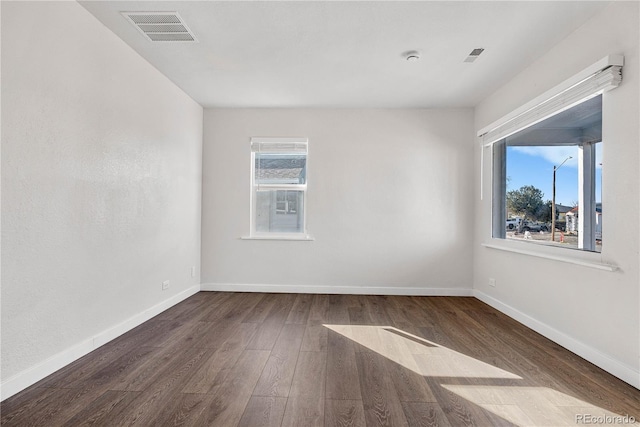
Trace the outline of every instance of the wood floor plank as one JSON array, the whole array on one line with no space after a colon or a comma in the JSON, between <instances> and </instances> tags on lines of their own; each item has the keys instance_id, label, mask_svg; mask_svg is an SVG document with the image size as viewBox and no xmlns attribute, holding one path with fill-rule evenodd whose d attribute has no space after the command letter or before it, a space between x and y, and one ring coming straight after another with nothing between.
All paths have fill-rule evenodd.
<instances>
[{"instance_id":1,"label":"wood floor plank","mask_svg":"<svg viewBox=\"0 0 640 427\"><path fill-rule=\"evenodd\" d=\"M426 377L425 379L436 397L437 402L452 426L490 426L497 425L493 416L487 417L488 412L484 410L476 404L445 388L440 384L443 380L436 377ZM453 384L459 384L456 378L451 378L446 381Z\"/></svg>"},{"instance_id":2,"label":"wood floor plank","mask_svg":"<svg viewBox=\"0 0 640 427\"><path fill-rule=\"evenodd\" d=\"M307 321L308 325L316 325L328 322L329 295L323 294L314 294L313 297Z\"/></svg>"},{"instance_id":3,"label":"wood floor plank","mask_svg":"<svg viewBox=\"0 0 640 427\"><path fill-rule=\"evenodd\" d=\"M118 378L125 373L133 370L142 363L159 349L152 347L145 347L138 349L134 349L128 353L123 355L104 368L93 374L90 378L79 380L73 383L74 388L64 388L62 393L56 396L59 400L57 407L46 406L30 413L30 418L43 418L50 425L62 425L68 420L89 407L117 382ZM40 409L47 411L43 413Z\"/></svg>"},{"instance_id":4,"label":"wood floor plank","mask_svg":"<svg viewBox=\"0 0 640 427\"><path fill-rule=\"evenodd\" d=\"M403 402L402 407L410 427L449 427L453 426L449 422L445 414L437 403L419 402Z\"/></svg>"},{"instance_id":5,"label":"wood floor plank","mask_svg":"<svg viewBox=\"0 0 640 427\"><path fill-rule=\"evenodd\" d=\"M235 364L240 356L255 333L257 327L256 324L248 323L244 324L238 324L233 328L233 332L205 362L200 367L186 384L181 391L184 393L208 393L217 385L225 380L230 370Z\"/></svg>"},{"instance_id":6,"label":"wood floor plank","mask_svg":"<svg viewBox=\"0 0 640 427\"><path fill-rule=\"evenodd\" d=\"M285 323L302 324L306 324L309 316L310 312L311 305L313 301L313 296L308 294L298 294L285 322Z\"/></svg>"},{"instance_id":7,"label":"wood floor plank","mask_svg":"<svg viewBox=\"0 0 640 427\"><path fill-rule=\"evenodd\" d=\"M177 360L183 360L185 349L175 346L171 346L164 348L160 348L159 351L153 353L141 363L137 365L133 370L129 370L116 377L113 383L109 385L111 390L128 391L143 391L151 384L159 378L171 362ZM191 348L186 351L194 352L201 351L200 349Z\"/></svg>"},{"instance_id":8,"label":"wood floor plank","mask_svg":"<svg viewBox=\"0 0 640 427\"><path fill-rule=\"evenodd\" d=\"M296 427L303 426L315 427L324 425L324 404L326 369L326 352L301 352L299 356L292 384L283 419L282 426Z\"/></svg>"},{"instance_id":9,"label":"wood floor plank","mask_svg":"<svg viewBox=\"0 0 640 427\"><path fill-rule=\"evenodd\" d=\"M327 312L327 323L331 324L346 325L350 325L349 312L348 313L349 306L349 300L346 295L329 295L329 302Z\"/></svg>"},{"instance_id":10,"label":"wood floor plank","mask_svg":"<svg viewBox=\"0 0 640 427\"><path fill-rule=\"evenodd\" d=\"M60 425L93 404L117 381L119 377L142 363L151 354L160 350L152 347L144 347L139 349L135 348L128 353L123 355L104 368L94 373L91 377L79 379L72 384L74 388L57 389L63 391L55 395L54 401L58 399L58 407L51 407L47 405L30 409L27 415L29 419L46 419L49 425ZM23 421L17 424L30 424ZM56 390L54 389L42 389L46 390Z\"/></svg>"},{"instance_id":11,"label":"wood floor plank","mask_svg":"<svg viewBox=\"0 0 640 427\"><path fill-rule=\"evenodd\" d=\"M359 306L355 307L347 307L347 311L349 320L349 324L354 325L375 325L376 323L370 315L369 311L363 306Z\"/></svg>"},{"instance_id":12,"label":"wood floor plank","mask_svg":"<svg viewBox=\"0 0 640 427\"><path fill-rule=\"evenodd\" d=\"M134 372L150 360L160 356L162 349L157 347L142 347L135 348L131 351L117 358L101 369L94 371L90 377L83 377L69 384L70 387L88 389L96 386L114 388L121 378L128 373Z\"/></svg>"},{"instance_id":13,"label":"wood floor plank","mask_svg":"<svg viewBox=\"0 0 640 427\"><path fill-rule=\"evenodd\" d=\"M201 317L206 315L211 311L233 295L232 293L217 293L210 295L204 292L200 292L170 308L170 310L166 310L154 318L154 320L170 320L182 322L195 321L201 320Z\"/></svg>"},{"instance_id":14,"label":"wood floor plank","mask_svg":"<svg viewBox=\"0 0 640 427\"><path fill-rule=\"evenodd\" d=\"M359 381L363 400L363 404L367 426L383 426L387 425L400 426L407 426L408 423L404 414L401 403L398 397L395 393L393 383L384 365L385 363L382 356L372 351L366 350L356 353L356 358L359 376Z\"/></svg>"},{"instance_id":15,"label":"wood floor plank","mask_svg":"<svg viewBox=\"0 0 640 427\"><path fill-rule=\"evenodd\" d=\"M132 351L136 352L139 347L130 342L119 341L99 348L90 354L83 357L49 376L35 385L37 387L60 388L73 388L73 384L91 377L98 371L113 363L115 360Z\"/></svg>"},{"instance_id":16,"label":"wood floor plank","mask_svg":"<svg viewBox=\"0 0 640 427\"><path fill-rule=\"evenodd\" d=\"M420 303L423 299L420 297L408 296L402 298L402 304L401 308L412 321L411 323L416 326L427 327L435 325L436 321L428 310L423 307Z\"/></svg>"},{"instance_id":17,"label":"wood floor plank","mask_svg":"<svg viewBox=\"0 0 640 427\"><path fill-rule=\"evenodd\" d=\"M353 325L342 329L342 333L350 334L350 339L354 340L354 349L356 353L366 351L374 351L383 354L385 349L384 349L383 344L380 338L380 333L381 327L373 325Z\"/></svg>"},{"instance_id":18,"label":"wood floor plank","mask_svg":"<svg viewBox=\"0 0 640 427\"><path fill-rule=\"evenodd\" d=\"M324 425L324 399L311 397L299 396L292 396L287 399L287 403L282 423L282 427L296 427L301 426L316 427L320 427Z\"/></svg>"},{"instance_id":19,"label":"wood floor plank","mask_svg":"<svg viewBox=\"0 0 640 427\"><path fill-rule=\"evenodd\" d=\"M385 367L389 373L399 400L402 402L437 402L436 398L422 375L415 370L410 367L405 366L386 358L385 363Z\"/></svg>"},{"instance_id":20,"label":"wood floor plank","mask_svg":"<svg viewBox=\"0 0 640 427\"><path fill-rule=\"evenodd\" d=\"M334 331L330 331L328 335L327 356L327 367L326 398L338 400L362 400L361 396L358 372L353 344L348 338Z\"/></svg>"},{"instance_id":21,"label":"wood floor plank","mask_svg":"<svg viewBox=\"0 0 640 427\"><path fill-rule=\"evenodd\" d=\"M170 318L180 321L207 321L207 319L215 313L219 311L221 306L226 306L228 301L236 298L238 294L231 292L202 292L195 295L203 293L208 294L215 294L213 295L203 297L200 304L192 310L172 316L171 315L172 310L168 310L162 313L164 315L171 316Z\"/></svg>"},{"instance_id":22,"label":"wood floor plank","mask_svg":"<svg viewBox=\"0 0 640 427\"><path fill-rule=\"evenodd\" d=\"M305 329L305 325L291 324L285 324L282 329L259 380L253 392L254 397L255 396L288 397Z\"/></svg>"},{"instance_id":23,"label":"wood floor plank","mask_svg":"<svg viewBox=\"0 0 640 427\"><path fill-rule=\"evenodd\" d=\"M278 300L277 304L272 307L265 318L264 322L285 323L297 298L297 294L278 294L277 296Z\"/></svg>"},{"instance_id":24,"label":"wood floor plank","mask_svg":"<svg viewBox=\"0 0 640 427\"><path fill-rule=\"evenodd\" d=\"M287 399L283 397L275 397L253 396L249 401L237 427L278 427L281 425L286 405Z\"/></svg>"},{"instance_id":25,"label":"wood floor plank","mask_svg":"<svg viewBox=\"0 0 640 427\"><path fill-rule=\"evenodd\" d=\"M80 426L103 425L109 425L113 419L117 418L138 396L141 392L125 392L108 390L71 418L67 420L64 424L68 426Z\"/></svg>"},{"instance_id":26,"label":"wood floor plank","mask_svg":"<svg viewBox=\"0 0 640 427\"><path fill-rule=\"evenodd\" d=\"M201 349L191 348L179 356L174 357L155 378L136 398L129 406L130 410L126 410L115 420L115 424L130 425L158 425L159 408L164 408L175 400L179 392L204 362L215 351L211 349Z\"/></svg>"},{"instance_id":27,"label":"wood floor plank","mask_svg":"<svg viewBox=\"0 0 640 427\"><path fill-rule=\"evenodd\" d=\"M206 345L200 344L210 335L213 324L209 322L195 321L186 322L173 330L165 336L164 340L155 344L156 347L178 346L184 348L194 346L206 347Z\"/></svg>"},{"instance_id":28,"label":"wood floor plank","mask_svg":"<svg viewBox=\"0 0 640 427\"><path fill-rule=\"evenodd\" d=\"M198 322L204 326L204 331L194 341L192 345L201 348L206 348L217 349L227 340L237 332L239 326L238 322L221 321L213 322L204 322Z\"/></svg>"},{"instance_id":29,"label":"wood floor plank","mask_svg":"<svg viewBox=\"0 0 640 427\"><path fill-rule=\"evenodd\" d=\"M409 300L408 297L396 296L389 296L386 301L386 305L385 310L390 320L392 326L398 327L400 325L412 324L416 326L419 326L418 322L406 311L406 305Z\"/></svg>"},{"instance_id":30,"label":"wood floor plank","mask_svg":"<svg viewBox=\"0 0 640 427\"><path fill-rule=\"evenodd\" d=\"M130 341L128 344L134 346L140 343L144 342L145 346L152 347L161 347L166 345L166 344L176 332L181 330L181 328L187 327L188 323L175 320L167 320L165 321L156 321L149 323L155 327L145 328L146 324L140 325L143 326L138 332L134 328L134 333L126 336L125 340ZM120 337L115 340L119 340L123 337Z\"/></svg>"},{"instance_id":31,"label":"wood floor plank","mask_svg":"<svg viewBox=\"0 0 640 427\"><path fill-rule=\"evenodd\" d=\"M263 300L267 296L264 294L248 293L243 300L242 304L231 304L231 309L226 311L222 316L217 319L218 320L232 322L237 321L241 321L246 317L247 313Z\"/></svg>"},{"instance_id":32,"label":"wood floor plank","mask_svg":"<svg viewBox=\"0 0 640 427\"><path fill-rule=\"evenodd\" d=\"M295 294L278 294L278 304L275 304L266 315L265 319L259 326L254 337L248 345L246 349L255 350L271 350L275 344L295 300Z\"/></svg>"},{"instance_id":33,"label":"wood floor plank","mask_svg":"<svg viewBox=\"0 0 640 427\"><path fill-rule=\"evenodd\" d=\"M339 400L327 399L325 402L325 427L365 427L366 423L364 415L364 409L361 400Z\"/></svg>"},{"instance_id":34,"label":"wood floor plank","mask_svg":"<svg viewBox=\"0 0 640 427\"><path fill-rule=\"evenodd\" d=\"M367 302L365 306L370 319L371 318L375 325L382 326L390 326L392 322L391 317L389 316L386 308L389 307L389 297L381 295L372 295L367 297Z\"/></svg>"},{"instance_id":35,"label":"wood floor plank","mask_svg":"<svg viewBox=\"0 0 640 427\"><path fill-rule=\"evenodd\" d=\"M67 412L61 413L70 405L74 403L80 394L77 389L41 389L41 394L19 409L12 411L5 410L3 405L1 426L14 426L18 427L29 426L35 426L56 425L51 423L51 420L57 420L59 424L72 416Z\"/></svg>"},{"instance_id":36,"label":"wood floor plank","mask_svg":"<svg viewBox=\"0 0 640 427\"><path fill-rule=\"evenodd\" d=\"M61 389L37 387L31 387L0 403L1 412L0 425L5 426L14 426L27 425L32 415L41 407L48 404L49 401L56 399L61 393Z\"/></svg>"},{"instance_id":37,"label":"wood floor plank","mask_svg":"<svg viewBox=\"0 0 640 427\"><path fill-rule=\"evenodd\" d=\"M154 318L149 321L145 322L111 341L109 347L116 347L120 345L126 345L130 348L142 344L146 346L155 346L164 340L167 334L171 333L172 330L184 324L185 323L173 319L163 320Z\"/></svg>"},{"instance_id":38,"label":"wood floor plank","mask_svg":"<svg viewBox=\"0 0 640 427\"><path fill-rule=\"evenodd\" d=\"M284 323L277 321L270 321L261 323L247 346L247 350L266 350L271 351L284 325Z\"/></svg>"},{"instance_id":39,"label":"wood floor plank","mask_svg":"<svg viewBox=\"0 0 640 427\"><path fill-rule=\"evenodd\" d=\"M260 323L264 322L266 318L269 313L278 302L279 304L279 299L277 294L266 294L255 306L248 311L246 315L242 320L243 323Z\"/></svg>"},{"instance_id":40,"label":"wood floor plank","mask_svg":"<svg viewBox=\"0 0 640 427\"><path fill-rule=\"evenodd\" d=\"M269 357L269 351L251 350L245 350L229 373L225 382L214 388L211 398L206 404L202 413L197 419L195 425L206 426L235 426L239 422L250 399L254 388Z\"/></svg>"},{"instance_id":41,"label":"wood floor plank","mask_svg":"<svg viewBox=\"0 0 640 427\"><path fill-rule=\"evenodd\" d=\"M113 382L116 382L126 373L135 371L140 366L160 352L160 348L156 347L135 347L126 353L119 355L113 355L112 359L107 359L98 364L94 365L92 371L86 368L79 370L82 374L75 376L76 372L71 372L67 384L59 388L86 388L107 386Z\"/></svg>"},{"instance_id":42,"label":"wood floor plank","mask_svg":"<svg viewBox=\"0 0 640 427\"><path fill-rule=\"evenodd\" d=\"M211 398L211 396L206 394L179 393L163 407L159 409L158 414L153 424L169 427L186 426L198 426L198 417L202 414Z\"/></svg>"},{"instance_id":43,"label":"wood floor plank","mask_svg":"<svg viewBox=\"0 0 640 427\"><path fill-rule=\"evenodd\" d=\"M91 353L63 368L37 383L35 387L64 388L70 388L72 383L91 377L97 371L112 363L117 358L139 347L150 347L157 346L157 343L166 339L167 335L180 326L180 323L172 320L168 321L160 321L152 320L137 327L125 334L113 340L109 344L96 349Z\"/></svg>"},{"instance_id":44,"label":"wood floor plank","mask_svg":"<svg viewBox=\"0 0 640 427\"><path fill-rule=\"evenodd\" d=\"M517 405L496 405L484 404L480 406L491 414L495 414L495 416L502 420L506 420L510 424L518 426L534 426L537 424L528 417L524 411Z\"/></svg>"},{"instance_id":45,"label":"wood floor plank","mask_svg":"<svg viewBox=\"0 0 640 427\"><path fill-rule=\"evenodd\" d=\"M305 329L305 331L301 347L301 351L327 351L328 328L321 324L308 324Z\"/></svg>"},{"instance_id":46,"label":"wood floor plank","mask_svg":"<svg viewBox=\"0 0 640 427\"><path fill-rule=\"evenodd\" d=\"M240 320L248 314L265 296L265 294L249 293L236 293L233 298L229 298L209 312L207 317L199 320L210 322L237 320Z\"/></svg>"}]
</instances>

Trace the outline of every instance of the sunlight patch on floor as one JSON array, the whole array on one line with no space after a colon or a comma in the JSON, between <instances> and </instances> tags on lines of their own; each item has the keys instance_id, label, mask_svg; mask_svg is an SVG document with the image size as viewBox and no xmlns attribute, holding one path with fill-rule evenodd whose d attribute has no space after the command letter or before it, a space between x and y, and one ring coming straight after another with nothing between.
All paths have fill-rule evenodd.
<instances>
[{"instance_id":1,"label":"sunlight patch on floor","mask_svg":"<svg viewBox=\"0 0 640 427\"><path fill-rule=\"evenodd\" d=\"M607 425L640 425L634 418L625 418L626 414L617 414L547 387L536 387L518 386L520 376L404 331L388 326L350 325L338 325L324 324L327 328L363 346L412 371L425 377L437 378L444 389L508 421L520 426ZM478 383L480 385L448 384L455 377ZM482 385L482 383L494 383L490 385Z\"/></svg>"},{"instance_id":2,"label":"sunlight patch on floor","mask_svg":"<svg viewBox=\"0 0 640 427\"><path fill-rule=\"evenodd\" d=\"M324 326L381 355L423 376L442 377L521 379L521 377L504 370L403 331L387 326L347 325L329 325Z\"/></svg>"},{"instance_id":3,"label":"sunlight patch on floor","mask_svg":"<svg viewBox=\"0 0 640 427\"><path fill-rule=\"evenodd\" d=\"M550 388L542 387L492 386L458 385L442 384L442 387L471 402L519 426L564 425L578 425L582 424L595 425L640 425L632 419L623 420L625 415L618 414L588 403Z\"/></svg>"}]
</instances>

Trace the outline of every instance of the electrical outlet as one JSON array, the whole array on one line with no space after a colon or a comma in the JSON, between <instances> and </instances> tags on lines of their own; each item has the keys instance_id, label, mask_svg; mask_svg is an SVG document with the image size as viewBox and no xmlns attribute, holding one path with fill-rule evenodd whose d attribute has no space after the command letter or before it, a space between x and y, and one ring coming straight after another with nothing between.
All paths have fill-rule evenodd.
<instances>
[{"instance_id":1,"label":"electrical outlet","mask_svg":"<svg viewBox=\"0 0 640 427\"><path fill-rule=\"evenodd\" d=\"M193 266L191 268L191 278L196 277L196 268L197 267Z\"/></svg>"},{"instance_id":2,"label":"electrical outlet","mask_svg":"<svg viewBox=\"0 0 640 427\"><path fill-rule=\"evenodd\" d=\"M496 287L496 282L495 278L489 278L489 286L492 287Z\"/></svg>"},{"instance_id":3,"label":"electrical outlet","mask_svg":"<svg viewBox=\"0 0 640 427\"><path fill-rule=\"evenodd\" d=\"M162 283L162 290L165 290L169 288L170 286L170 282L171 281L167 280Z\"/></svg>"}]
</instances>

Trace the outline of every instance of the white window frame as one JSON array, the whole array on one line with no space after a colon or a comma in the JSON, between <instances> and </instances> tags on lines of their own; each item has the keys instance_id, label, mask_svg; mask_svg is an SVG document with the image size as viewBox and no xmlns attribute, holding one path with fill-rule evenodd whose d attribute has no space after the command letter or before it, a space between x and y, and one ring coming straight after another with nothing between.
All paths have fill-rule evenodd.
<instances>
[{"instance_id":1,"label":"white window frame","mask_svg":"<svg viewBox=\"0 0 640 427\"><path fill-rule=\"evenodd\" d=\"M615 88L622 82L623 55L609 55L572 77L498 120L478 131L477 135L482 145L480 163L480 199L484 199L484 165L485 149L492 149L491 159L495 161L494 144L496 149L502 145L495 145L507 137L572 107L590 98ZM528 242L513 241L494 237L493 228L500 226L504 228L504 213L495 211L494 198L496 194L506 197L504 184L495 180L494 170L501 165L491 162L491 185L490 222L491 230L489 234L491 240L481 245L485 247L560 261L611 271L615 271L618 267L604 262L601 253L580 250L572 251L550 245L533 245Z\"/></svg>"},{"instance_id":2,"label":"white window frame","mask_svg":"<svg viewBox=\"0 0 640 427\"><path fill-rule=\"evenodd\" d=\"M255 177L255 169L256 153L291 154L304 154L307 156L306 163L306 167L308 171L308 138L297 138L285 137L281 138L273 137L251 137L251 166L250 179L251 187L250 210L250 233L248 237L243 237L243 239L263 240L299 240L308 241L313 239L307 232L307 195L308 173L305 175L305 184L291 184L287 183L277 184L256 184ZM301 191L303 194L303 212L302 219L303 223L302 232L258 232L256 229L256 219L257 193L261 190L270 190Z\"/></svg>"}]
</instances>

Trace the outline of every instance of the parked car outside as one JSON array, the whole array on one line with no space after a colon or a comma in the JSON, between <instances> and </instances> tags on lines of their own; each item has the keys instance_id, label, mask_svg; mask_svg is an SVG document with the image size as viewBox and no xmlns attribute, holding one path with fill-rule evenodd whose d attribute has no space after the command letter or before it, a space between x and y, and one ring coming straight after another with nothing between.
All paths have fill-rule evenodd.
<instances>
[{"instance_id":1,"label":"parked car outside","mask_svg":"<svg viewBox=\"0 0 640 427\"><path fill-rule=\"evenodd\" d=\"M545 231L549 231L549 227L546 224L527 221L525 221L523 228L524 231L531 231L536 232Z\"/></svg>"},{"instance_id":2,"label":"parked car outside","mask_svg":"<svg viewBox=\"0 0 640 427\"><path fill-rule=\"evenodd\" d=\"M521 219L519 218L511 218L507 220L506 221L506 228L509 230L513 230L517 228L520 223Z\"/></svg>"}]
</instances>

